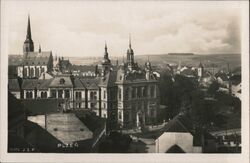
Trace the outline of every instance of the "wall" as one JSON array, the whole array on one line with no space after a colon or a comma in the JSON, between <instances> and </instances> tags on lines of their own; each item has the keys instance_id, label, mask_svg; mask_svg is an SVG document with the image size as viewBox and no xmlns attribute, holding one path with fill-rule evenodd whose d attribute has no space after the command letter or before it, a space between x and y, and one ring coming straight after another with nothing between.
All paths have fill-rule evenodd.
<instances>
[{"instance_id":1,"label":"wall","mask_svg":"<svg viewBox=\"0 0 250 163\"><path fill-rule=\"evenodd\" d=\"M164 132L159 138L155 140L156 144L156 153L165 153L168 149L174 145L177 145L181 148L187 153L201 153L201 147L193 147L193 137L190 133L170 132Z\"/></svg>"}]
</instances>

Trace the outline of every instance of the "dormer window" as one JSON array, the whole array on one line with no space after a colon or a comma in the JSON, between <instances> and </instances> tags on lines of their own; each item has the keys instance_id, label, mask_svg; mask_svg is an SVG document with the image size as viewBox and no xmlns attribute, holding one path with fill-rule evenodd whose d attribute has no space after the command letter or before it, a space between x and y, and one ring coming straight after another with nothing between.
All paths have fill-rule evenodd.
<instances>
[{"instance_id":1,"label":"dormer window","mask_svg":"<svg viewBox=\"0 0 250 163\"><path fill-rule=\"evenodd\" d=\"M65 82L65 81L62 77L60 80L60 84L64 84Z\"/></svg>"}]
</instances>

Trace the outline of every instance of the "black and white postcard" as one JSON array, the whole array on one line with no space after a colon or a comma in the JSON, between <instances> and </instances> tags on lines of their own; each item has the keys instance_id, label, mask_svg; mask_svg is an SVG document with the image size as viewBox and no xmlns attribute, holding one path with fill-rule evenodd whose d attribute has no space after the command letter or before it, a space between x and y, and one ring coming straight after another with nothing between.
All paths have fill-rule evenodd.
<instances>
[{"instance_id":1,"label":"black and white postcard","mask_svg":"<svg viewBox=\"0 0 250 163\"><path fill-rule=\"evenodd\" d=\"M222 163L239 162L249 162L249 40L249 1L111 1L57 0L53 1L39 0L2 0L1 5L1 100L1 162L144 162L196 162L203 163L218 162Z\"/></svg>"}]
</instances>

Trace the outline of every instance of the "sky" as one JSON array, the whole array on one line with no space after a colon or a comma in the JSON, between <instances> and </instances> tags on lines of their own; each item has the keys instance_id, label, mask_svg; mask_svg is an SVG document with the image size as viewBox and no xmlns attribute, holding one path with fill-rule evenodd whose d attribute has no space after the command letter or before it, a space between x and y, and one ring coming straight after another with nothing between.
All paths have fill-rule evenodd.
<instances>
[{"instance_id":1,"label":"sky","mask_svg":"<svg viewBox=\"0 0 250 163\"><path fill-rule=\"evenodd\" d=\"M38 1L34 0L20 1L10 1L6 1L3 5L3 13L8 31L8 46L9 54L22 54L22 48L26 35L28 14L30 14L32 36L36 52L40 43L43 51L50 51L60 56L74 56L78 57L103 56L105 40L107 42L108 50L110 56L124 56L128 47L129 34L131 34L132 47L136 55L155 54L164 54L174 52L189 52L201 54L234 53L240 53L241 49L241 32L240 28L241 11L239 2L229 2L221 1L205 2L197 1L189 2L157 1L149 1L145 2L137 1L134 2L130 1L107 1L103 2L99 1Z\"/></svg>"}]
</instances>

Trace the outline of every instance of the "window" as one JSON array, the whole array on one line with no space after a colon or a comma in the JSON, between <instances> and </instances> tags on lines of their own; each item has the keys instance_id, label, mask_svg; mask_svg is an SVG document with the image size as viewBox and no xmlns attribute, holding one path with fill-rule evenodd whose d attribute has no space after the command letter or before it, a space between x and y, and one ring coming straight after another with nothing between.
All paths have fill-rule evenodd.
<instances>
[{"instance_id":1,"label":"window","mask_svg":"<svg viewBox=\"0 0 250 163\"><path fill-rule=\"evenodd\" d=\"M63 90L58 90L58 98L62 98L63 92Z\"/></svg>"},{"instance_id":2,"label":"window","mask_svg":"<svg viewBox=\"0 0 250 163\"><path fill-rule=\"evenodd\" d=\"M104 109L106 109L106 103L104 103Z\"/></svg>"},{"instance_id":3,"label":"window","mask_svg":"<svg viewBox=\"0 0 250 163\"><path fill-rule=\"evenodd\" d=\"M81 96L81 92L76 92L75 95L76 95L76 99L81 99L82 97Z\"/></svg>"},{"instance_id":4,"label":"window","mask_svg":"<svg viewBox=\"0 0 250 163\"><path fill-rule=\"evenodd\" d=\"M47 98L47 92L41 92L41 98Z\"/></svg>"},{"instance_id":5,"label":"window","mask_svg":"<svg viewBox=\"0 0 250 163\"><path fill-rule=\"evenodd\" d=\"M78 103L78 108L81 108L81 103Z\"/></svg>"},{"instance_id":6,"label":"window","mask_svg":"<svg viewBox=\"0 0 250 163\"><path fill-rule=\"evenodd\" d=\"M92 110L93 107L94 109L96 104L94 103L89 104L92 105L90 106Z\"/></svg>"},{"instance_id":7,"label":"window","mask_svg":"<svg viewBox=\"0 0 250 163\"><path fill-rule=\"evenodd\" d=\"M61 78L59 82L61 84L65 84L65 79Z\"/></svg>"},{"instance_id":8,"label":"window","mask_svg":"<svg viewBox=\"0 0 250 163\"><path fill-rule=\"evenodd\" d=\"M129 99L129 88L126 88L125 91L125 98L124 96L125 100L127 100Z\"/></svg>"},{"instance_id":9,"label":"window","mask_svg":"<svg viewBox=\"0 0 250 163\"><path fill-rule=\"evenodd\" d=\"M45 69L44 66L41 70L41 72L45 72Z\"/></svg>"},{"instance_id":10,"label":"window","mask_svg":"<svg viewBox=\"0 0 250 163\"><path fill-rule=\"evenodd\" d=\"M32 98L33 93L29 91L27 92L26 93L26 98L28 99Z\"/></svg>"},{"instance_id":11,"label":"window","mask_svg":"<svg viewBox=\"0 0 250 163\"><path fill-rule=\"evenodd\" d=\"M104 89L103 94L103 98L106 99L106 91Z\"/></svg>"},{"instance_id":12,"label":"window","mask_svg":"<svg viewBox=\"0 0 250 163\"><path fill-rule=\"evenodd\" d=\"M90 92L90 99L93 100L97 100L97 92L92 92L94 91Z\"/></svg>"},{"instance_id":13,"label":"window","mask_svg":"<svg viewBox=\"0 0 250 163\"><path fill-rule=\"evenodd\" d=\"M65 98L70 98L70 91L69 90L65 90Z\"/></svg>"},{"instance_id":14,"label":"window","mask_svg":"<svg viewBox=\"0 0 250 163\"><path fill-rule=\"evenodd\" d=\"M56 90L51 90L51 96L52 98L56 98Z\"/></svg>"},{"instance_id":15,"label":"window","mask_svg":"<svg viewBox=\"0 0 250 163\"><path fill-rule=\"evenodd\" d=\"M122 95L121 90L119 87L118 94L118 99L121 100L121 95L122 97L121 93Z\"/></svg>"},{"instance_id":16,"label":"window","mask_svg":"<svg viewBox=\"0 0 250 163\"><path fill-rule=\"evenodd\" d=\"M141 87L138 87L137 92L138 99L139 98L141 98Z\"/></svg>"}]
</instances>

